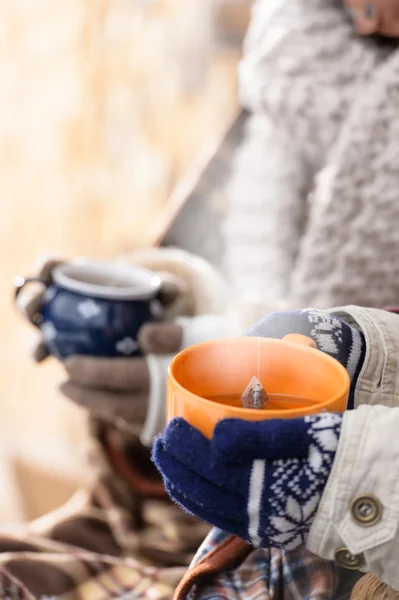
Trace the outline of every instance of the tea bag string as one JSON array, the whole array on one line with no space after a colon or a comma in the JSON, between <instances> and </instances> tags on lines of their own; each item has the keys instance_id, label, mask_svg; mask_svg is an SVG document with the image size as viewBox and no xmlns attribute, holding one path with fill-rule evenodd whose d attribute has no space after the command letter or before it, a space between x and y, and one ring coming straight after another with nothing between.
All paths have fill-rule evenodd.
<instances>
[{"instance_id":1,"label":"tea bag string","mask_svg":"<svg viewBox=\"0 0 399 600\"><path fill-rule=\"evenodd\" d=\"M257 336L257 376L252 377L247 387L241 396L241 401L244 408L260 409L264 409L268 401L268 397L260 381L260 337Z\"/></svg>"}]
</instances>

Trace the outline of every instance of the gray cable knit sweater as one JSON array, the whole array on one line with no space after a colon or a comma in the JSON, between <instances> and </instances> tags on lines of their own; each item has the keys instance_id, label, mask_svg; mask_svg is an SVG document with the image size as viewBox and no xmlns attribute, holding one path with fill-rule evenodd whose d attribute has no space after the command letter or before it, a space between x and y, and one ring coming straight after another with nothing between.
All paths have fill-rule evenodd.
<instances>
[{"instance_id":1,"label":"gray cable knit sweater","mask_svg":"<svg viewBox=\"0 0 399 600\"><path fill-rule=\"evenodd\" d=\"M229 188L229 207L225 230L227 268L239 294L252 293L263 299L267 310L312 305L322 307L353 303L378 307L399 302L399 50L396 43L357 37L346 17L340 3L323 0L259 0L255 5L240 71L241 101L252 113L243 142L236 155Z\"/></svg>"}]
</instances>

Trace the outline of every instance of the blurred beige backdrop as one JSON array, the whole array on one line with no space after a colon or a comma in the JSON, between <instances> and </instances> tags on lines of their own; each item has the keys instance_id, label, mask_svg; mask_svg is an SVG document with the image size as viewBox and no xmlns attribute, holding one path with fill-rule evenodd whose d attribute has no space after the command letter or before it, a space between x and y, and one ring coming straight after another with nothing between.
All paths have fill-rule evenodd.
<instances>
[{"instance_id":1,"label":"blurred beige backdrop","mask_svg":"<svg viewBox=\"0 0 399 600\"><path fill-rule=\"evenodd\" d=\"M150 243L151 222L166 205L171 190L208 139L219 135L236 110L236 68L239 57L238 45L213 43L212 14L205 0L167 0L156 2L123 0L0 0L0 191L1 196L0 241L1 281L0 409L0 523L35 516L62 500L85 474L82 458L84 415L55 392L63 370L53 361L36 368L29 360L29 350L36 333L17 317L12 305L12 284L16 274L29 274L33 262L40 254L55 253L65 256L84 255L106 259ZM233 10L220 11L218 21L233 29L241 23L240 0L233 0Z\"/></svg>"}]
</instances>

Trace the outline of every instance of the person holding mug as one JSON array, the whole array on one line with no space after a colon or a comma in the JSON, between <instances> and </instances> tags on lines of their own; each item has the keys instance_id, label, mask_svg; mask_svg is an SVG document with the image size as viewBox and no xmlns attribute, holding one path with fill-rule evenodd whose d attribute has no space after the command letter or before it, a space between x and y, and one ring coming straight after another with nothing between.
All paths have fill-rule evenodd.
<instances>
[{"instance_id":1,"label":"person holding mug","mask_svg":"<svg viewBox=\"0 0 399 600\"><path fill-rule=\"evenodd\" d=\"M396 186L395 182L398 102L395 89L398 60L396 39L381 39L388 21L382 0L378 12L363 5L371 30L366 32L359 16L360 2L354 2L349 14L341 0L292 0L278 3L256 2L240 72L241 99L251 114L243 143L237 153L231 178L230 204L226 226L227 260L235 293L209 285L202 311L191 306L189 317L144 326L138 338L145 356L109 360L102 357L70 356L64 362L69 379L63 389L77 403L88 407L100 429L95 436L107 450L106 463L126 474L126 456L130 466L128 479L132 481L132 456L139 456L142 446L126 453L126 423L146 429L145 443L149 445L165 419L163 402L167 363L178 349L205 339L241 333L267 311L313 305L324 308L352 302L377 307L396 303L399 290ZM344 310L341 319L356 330L364 332L367 353L372 352L377 365L384 364L386 339L390 342L388 371L370 368L370 379L359 378L359 403L395 397L392 341L387 330L396 331L396 322L377 319L377 313L355 313ZM303 576L305 564L315 568L302 546L292 558L283 551L262 555L264 569L268 559L278 571L281 565L297 564ZM182 265L169 268L162 260L137 255L130 260L142 266L179 275ZM367 566L382 570L377 551L364 553ZM26 304L26 314L34 318L41 304L40 297ZM210 298L217 298L219 315L208 316ZM314 549L330 560L337 547ZM131 406L145 406L138 424ZM112 435L103 436L103 424L112 422ZM52 265L46 265L42 276L52 279ZM353 23L360 33L377 34L371 38L362 38L354 32ZM340 557L350 561L355 554L345 550ZM365 388L372 386L378 397L367 396ZM47 351L41 345L36 356L41 360ZM366 412L353 411L348 418L353 420ZM235 308L227 316L226 312L233 297ZM210 540L211 546L218 542L218 532ZM365 422L359 417L358 433ZM330 574L333 567L321 562ZM339 445L346 440L340 431ZM144 497L149 487L141 487ZM140 480L135 469L135 484ZM255 552L253 568L259 556Z\"/></svg>"},{"instance_id":2,"label":"person holding mug","mask_svg":"<svg viewBox=\"0 0 399 600\"><path fill-rule=\"evenodd\" d=\"M399 295L398 176L395 157L398 153L399 4L396 0L299 0L268 2L256 1L239 72L241 102L249 114L243 140L235 155L229 184L227 217L225 229L227 267L237 298L245 295L259 317L267 311L293 309L310 305L324 308L351 303L379 308L396 304ZM331 560L342 545L341 559L375 572L381 580L398 590L396 539L387 537L386 547L378 543L377 529L396 531L397 523L388 523L396 500L387 497L387 508L378 524L358 529L365 542L340 544L341 529L332 535L335 526L332 497L340 492L337 467L325 490L326 500L317 511L322 516L312 524L310 550ZM186 447L194 446L180 472L171 472L160 454L157 459L172 496L181 506L232 533L242 532L247 525L245 509L232 524L225 513L230 483L224 476L222 458L219 465L221 496L225 503L200 507L204 491L215 483L205 466L189 462L194 455L207 458L213 454L198 452L197 437L180 423L179 428L167 430L163 438L166 457L178 454L177 430ZM393 452L382 459L380 445L386 434L385 427L370 416L381 407L369 407L371 430L363 439L370 443L371 454L356 455L359 461L355 469L360 479L367 473L397 473L395 434L392 434ZM398 349L391 338L391 365L382 371L379 383L370 372L359 386L358 403L387 402L389 407L397 406L396 386ZM368 345L378 348L376 333L386 336L390 327L396 331L395 318L390 314L388 323L367 326L368 315L349 321L365 331ZM202 587L204 598L222 588L227 595L240 576L236 573L213 578L211 585ZM355 454L340 435L338 458L343 471L352 467ZM363 428L366 410L357 410L343 417L352 421L354 435ZM264 563L257 569L253 558L253 578L256 582L273 561L273 552L263 552ZM226 540L216 532L199 557ZM381 479L369 488L375 498L388 490ZM350 532L350 499L339 517ZM387 422L395 423L397 407L383 410ZM275 561L290 561L284 550ZM391 380L393 397L384 396ZM374 390L376 397L367 396L367 388ZM231 445L241 439L237 431ZM388 590L380 584L381 597ZM304 562L299 559L298 576ZM246 561L241 572L245 579Z\"/></svg>"},{"instance_id":3,"label":"person holding mug","mask_svg":"<svg viewBox=\"0 0 399 600\"><path fill-rule=\"evenodd\" d=\"M171 593L209 529L208 525L186 516L169 501L160 477L150 459L150 448L154 435L165 426L165 383L162 374L173 354L179 350L184 342L180 333L183 324L196 316L221 313L225 305L228 287L221 275L203 260L181 250L156 248L133 253L111 263L94 262L87 259L66 260L47 258L37 265L32 278L18 277L16 283L16 300L18 308L29 322L41 330L33 354L35 361L42 363L51 355L61 360L67 377L61 385L61 392L89 412L89 434L91 438L91 461L94 467L95 483L91 488L78 494L66 508L28 526L39 542L38 547L43 550L49 540L62 544L65 552L71 547L96 552L109 557L131 557L159 568L172 568L161 585ZM55 579L54 588L44 586L49 595L60 595L61 573ZM3 536L0 547L12 549L14 544ZM140 577L133 568L131 576Z\"/></svg>"},{"instance_id":4,"label":"person holding mug","mask_svg":"<svg viewBox=\"0 0 399 600\"><path fill-rule=\"evenodd\" d=\"M68 377L61 387L63 394L98 415L114 421L120 418L129 422L145 446L150 447L154 436L163 428L165 421L164 401L166 386L166 373L171 355L190 343L189 333L184 334L192 321L202 323L201 313L209 316L211 327L201 333L197 340L207 339L214 322L213 334L217 337L221 330L217 314L222 314L225 307L229 287L221 274L204 260L177 249L154 248L133 253L112 263L97 263L82 259L69 262L58 259L44 259L36 266L34 278L17 277L16 300L19 309L28 321L40 327L41 334L33 353L34 360L41 364L51 353L61 359ZM137 289L146 284L145 278L150 278L149 307L137 295ZM84 339L93 323L97 325L97 332L93 330L88 341ZM97 284L100 276L104 279L103 289ZM108 332L121 328L115 337ZM31 282L37 286L31 291L27 285ZM128 340L127 347L115 345ZM134 316L138 309L134 302L139 302L139 316ZM106 319L96 312L102 308ZM151 274L157 279L154 286ZM113 305L119 300L120 308ZM151 315L153 305L157 310ZM61 327L67 331L55 331ZM70 331L77 327L75 335ZM124 277L128 279L124 287ZM128 284L133 286L133 294ZM110 320L112 312L114 321Z\"/></svg>"},{"instance_id":5,"label":"person holding mug","mask_svg":"<svg viewBox=\"0 0 399 600\"><path fill-rule=\"evenodd\" d=\"M125 431L94 418L105 467L92 491L76 498L60 512L33 523L21 531L0 535L2 581L37 598L50 595L76 594L82 599L107 588L110 599L131 593L140 598L202 599L222 596L230 600L252 596L278 600L282 589L286 597L348 598L364 570L371 569L390 585L396 586L396 561L384 559L395 555L397 544L396 511L399 403L398 387L399 315L381 310L349 306L323 311L312 309L267 314L247 335L279 339L293 332L312 339L315 346L345 368L350 382L346 411L342 414L332 412L283 421L220 421L210 441L183 419L174 419L155 443L154 459L162 474L167 491L182 508L216 527L199 548L190 569L175 567L189 558L186 552L204 531L201 522L187 521L156 493L155 478L139 476L140 449L129 434L130 447L119 445ZM137 520L139 498L147 504Z\"/></svg>"},{"instance_id":6,"label":"person holding mug","mask_svg":"<svg viewBox=\"0 0 399 600\"><path fill-rule=\"evenodd\" d=\"M346 367L351 381L346 411L342 413L325 411L294 418L268 419L266 406L264 420L246 420L245 416L223 419L217 423L211 438L193 424L178 416L171 420L163 434L155 442L153 455L170 495L181 508L216 527L199 551L193 565L178 587L178 598L187 598L194 589L196 598L222 597L252 597L279 598L279 589L288 598L349 598L355 583L366 571L374 572L355 588L354 593L366 592L368 584L384 598L388 588L383 583L399 593L398 514L396 509L398 498L399 443L397 433L399 422L399 314L382 310L348 306L325 311L310 309L268 314L247 333L251 336L281 338L293 332L310 337L318 347ZM292 377L293 368L287 363L287 377ZM306 369L302 376L304 380L313 374Z\"/></svg>"}]
</instances>

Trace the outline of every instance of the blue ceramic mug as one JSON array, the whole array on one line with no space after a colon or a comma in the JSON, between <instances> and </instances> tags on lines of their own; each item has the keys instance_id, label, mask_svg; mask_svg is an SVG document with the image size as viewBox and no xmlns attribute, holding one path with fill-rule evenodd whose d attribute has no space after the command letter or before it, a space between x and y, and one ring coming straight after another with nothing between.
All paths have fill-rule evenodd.
<instances>
[{"instance_id":1,"label":"blue ceramic mug","mask_svg":"<svg viewBox=\"0 0 399 600\"><path fill-rule=\"evenodd\" d=\"M161 286L160 278L150 271L123 263L88 262L61 264L52 271L53 282L48 286L44 296L42 308L36 320L50 353L60 359L73 355L87 355L103 357L138 356L141 354L137 339L138 331L145 322L163 320L163 307L158 298ZM16 290L16 297L26 284L41 281L37 278L20 278Z\"/></svg>"}]
</instances>

